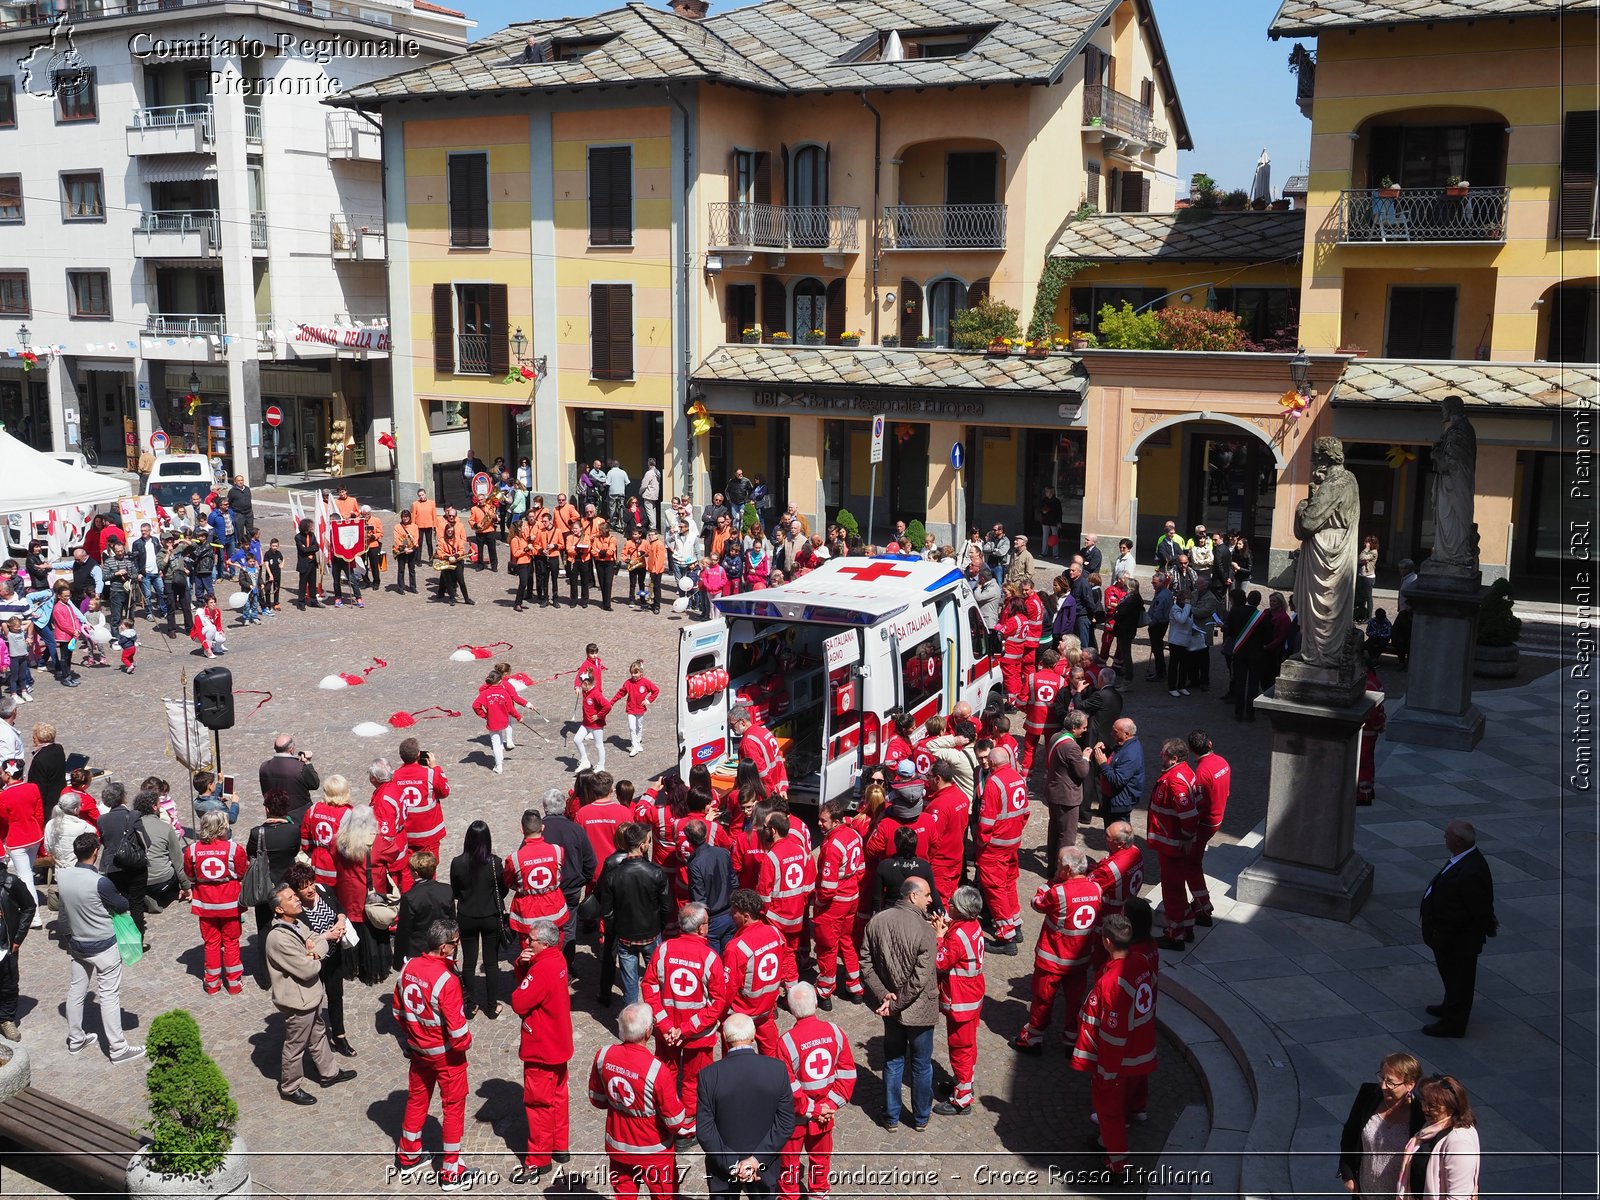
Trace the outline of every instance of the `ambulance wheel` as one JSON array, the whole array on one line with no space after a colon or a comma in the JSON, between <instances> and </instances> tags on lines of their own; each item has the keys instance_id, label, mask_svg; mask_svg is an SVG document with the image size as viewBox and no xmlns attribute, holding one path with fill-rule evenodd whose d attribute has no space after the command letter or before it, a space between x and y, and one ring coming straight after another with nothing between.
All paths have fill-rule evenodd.
<instances>
[{"instance_id":1,"label":"ambulance wheel","mask_svg":"<svg viewBox=\"0 0 1600 1200\"><path fill-rule=\"evenodd\" d=\"M986 698L983 711L995 709L1005 710L1005 699L1002 687L996 686L991 689Z\"/></svg>"}]
</instances>

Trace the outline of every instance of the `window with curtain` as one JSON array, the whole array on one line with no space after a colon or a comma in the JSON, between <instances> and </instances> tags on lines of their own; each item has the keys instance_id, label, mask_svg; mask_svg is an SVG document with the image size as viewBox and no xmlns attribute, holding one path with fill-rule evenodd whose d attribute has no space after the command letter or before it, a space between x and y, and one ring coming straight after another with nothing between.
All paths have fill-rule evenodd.
<instances>
[{"instance_id":1,"label":"window with curtain","mask_svg":"<svg viewBox=\"0 0 1600 1200\"><path fill-rule=\"evenodd\" d=\"M795 340L812 331L826 329L826 290L821 281L811 278L799 280L795 287L793 297L793 319L792 330Z\"/></svg>"},{"instance_id":2,"label":"window with curtain","mask_svg":"<svg viewBox=\"0 0 1600 1200\"><path fill-rule=\"evenodd\" d=\"M955 279L943 279L930 284L927 290L927 305L929 332L935 346L944 348L952 346L951 323L955 315L967 308L968 290L966 285Z\"/></svg>"}]
</instances>

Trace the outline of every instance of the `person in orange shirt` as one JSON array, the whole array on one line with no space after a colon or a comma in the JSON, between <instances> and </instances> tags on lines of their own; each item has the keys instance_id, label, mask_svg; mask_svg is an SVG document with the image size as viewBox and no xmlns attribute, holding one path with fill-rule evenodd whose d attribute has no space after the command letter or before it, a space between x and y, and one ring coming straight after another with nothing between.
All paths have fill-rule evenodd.
<instances>
[{"instance_id":1,"label":"person in orange shirt","mask_svg":"<svg viewBox=\"0 0 1600 1200\"><path fill-rule=\"evenodd\" d=\"M486 565L493 570L498 570L496 542L498 527L497 504L492 494L474 503L470 511L470 523L473 534L473 540L478 550L477 568L482 571Z\"/></svg>"},{"instance_id":2,"label":"person in orange shirt","mask_svg":"<svg viewBox=\"0 0 1600 1200\"><path fill-rule=\"evenodd\" d=\"M340 485L336 496L332 501L332 506L341 518L352 519L359 517L360 513L360 502L349 495L347 489L344 485Z\"/></svg>"},{"instance_id":3,"label":"person in orange shirt","mask_svg":"<svg viewBox=\"0 0 1600 1200\"><path fill-rule=\"evenodd\" d=\"M731 520L726 514L718 518L711 534L710 542L707 548L707 556L716 561L720 561L728 541L733 536L733 532Z\"/></svg>"},{"instance_id":4,"label":"person in orange shirt","mask_svg":"<svg viewBox=\"0 0 1600 1200\"><path fill-rule=\"evenodd\" d=\"M645 570L643 551L642 532L638 527L634 527L619 550L619 560L622 567L627 570L629 576L628 603L642 605L643 601Z\"/></svg>"},{"instance_id":5,"label":"person in orange shirt","mask_svg":"<svg viewBox=\"0 0 1600 1200\"><path fill-rule=\"evenodd\" d=\"M594 577L591 547L595 523L598 519L593 505L588 505L584 516L570 523L566 535L567 565L567 576L569 589L569 601L575 606L580 603L578 592L582 592L581 601L582 607L587 607Z\"/></svg>"},{"instance_id":6,"label":"person in orange shirt","mask_svg":"<svg viewBox=\"0 0 1600 1200\"><path fill-rule=\"evenodd\" d=\"M524 611L525 603L531 596L531 584L533 549L535 531L531 521L525 518L511 531L508 551L510 564L518 580L513 609L517 612Z\"/></svg>"},{"instance_id":7,"label":"person in orange shirt","mask_svg":"<svg viewBox=\"0 0 1600 1200\"><path fill-rule=\"evenodd\" d=\"M596 518L593 523L593 534L590 539L590 548L595 579L599 589L602 609L609 612L612 608L612 585L617 568L619 555L616 537L612 534L609 523L604 518Z\"/></svg>"},{"instance_id":8,"label":"person in orange shirt","mask_svg":"<svg viewBox=\"0 0 1600 1200\"><path fill-rule=\"evenodd\" d=\"M384 531L381 519L375 515L370 507L363 505L360 510L365 526L365 553L369 589L376 592L381 582L381 574L382 544Z\"/></svg>"},{"instance_id":9,"label":"person in orange shirt","mask_svg":"<svg viewBox=\"0 0 1600 1200\"><path fill-rule=\"evenodd\" d=\"M652 530L646 539L643 548L643 557L645 569L651 580L651 612L660 614L662 576L667 569L668 556L667 547L659 532ZM643 589L641 584L640 588L641 594Z\"/></svg>"},{"instance_id":10,"label":"person in orange shirt","mask_svg":"<svg viewBox=\"0 0 1600 1200\"><path fill-rule=\"evenodd\" d=\"M410 509L411 517L424 561L431 562L436 555L435 548L436 528L438 524L439 516L436 505L428 496L426 490L419 488L416 499Z\"/></svg>"},{"instance_id":11,"label":"person in orange shirt","mask_svg":"<svg viewBox=\"0 0 1600 1200\"><path fill-rule=\"evenodd\" d=\"M438 558L444 561L439 577L439 597L454 604L456 591L460 591L462 599L469 605L475 604L468 593L464 573L464 566L467 555L467 533L465 525L457 515L453 506L445 510L439 529Z\"/></svg>"},{"instance_id":12,"label":"person in orange shirt","mask_svg":"<svg viewBox=\"0 0 1600 1200\"><path fill-rule=\"evenodd\" d=\"M559 601L558 580L563 551L563 539L556 533L552 511L544 508L533 525L532 549L538 600L541 606L547 606L552 600Z\"/></svg>"},{"instance_id":13,"label":"person in orange shirt","mask_svg":"<svg viewBox=\"0 0 1600 1200\"><path fill-rule=\"evenodd\" d=\"M411 513L408 509L400 514L399 523L394 529L393 548L397 566L396 588L402 592L406 590L405 579L408 572L410 577L410 592L416 594L416 563L420 547L419 530Z\"/></svg>"}]
</instances>

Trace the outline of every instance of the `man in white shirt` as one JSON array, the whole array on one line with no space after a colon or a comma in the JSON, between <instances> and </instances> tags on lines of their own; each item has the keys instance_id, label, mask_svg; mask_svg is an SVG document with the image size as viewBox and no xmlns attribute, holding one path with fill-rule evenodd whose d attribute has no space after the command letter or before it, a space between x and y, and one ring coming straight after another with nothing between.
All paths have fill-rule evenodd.
<instances>
[{"instance_id":1,"label":"man in white shirt","mask_svg":"<svg viewBox=\"0 0 1600 1200\"><path fill-rule=\"evenodd\" d=\"M605 476L608 494L610 514L610 524L615 528L621 528L627 487L631 482L630 477L617 460L612 459Z\"/></svg>"},{"instance_id":2,"label":"man in white shirt","mask_svg":"<svg viewBox=\"0 0 1600 1200\"><path fill-rule=\"evenodd\" d=\"M0 762L11 760L26 761L25 744L20 734L15 728L15 721L19 706L17 699L11 695L0 698Z\"/></svg>"}]
</instances>

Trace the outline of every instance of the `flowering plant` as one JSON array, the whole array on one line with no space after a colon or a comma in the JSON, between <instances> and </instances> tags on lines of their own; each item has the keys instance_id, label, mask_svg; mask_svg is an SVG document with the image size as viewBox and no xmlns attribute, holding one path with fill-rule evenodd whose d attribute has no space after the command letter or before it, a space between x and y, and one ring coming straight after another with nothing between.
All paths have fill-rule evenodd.
<instances>
[{"instance_id":1,"label":"flowering plant","mask_svg":"<svg viewBox=\"0 0 1600 1200\"><path fill-rule=\"evenodd\" d=\"M23 371L29 372L38 364L38 356L30 351L23 351L20 356L23 364Z\"/></svg>"},{"instance_id":2,"label":"flowering plant","mask_svg":"<svg viewBox=\"0 0 1600 1200\"><path fill-rule=\"evenodd\" d=\"M771 335L774 342L786 342L791 340L790 334L784 331L776 331Z\"/></svg>"},{"instance_id":3,"label":"flowering plant","mask_svg":"<svg viewBox=\"0 0 1600 1200\"><path fill-rule=\"evenodd\" d=\"M826 336L824 330L818 328L814 328L809 331L809 336L816 338L823 338Z\"/></svg>"},{"instance_id":4,"label":"flowering plant","mask_svg":"<svg viewBox=\"0 0 1600 1200\"><path fill-rule=\"evenodd\" d=\"M858 345L861 341L863 336L861 331L847 331L841 334L840 340L843 345Z\"/></svg>"},{"instance_id":5,"label":"flowering plant","mask_svg":"<svg viewBox=\"0 0 1600 1200\"><path fill-rule=\"evenodd\" d=\"M754 336L759 335L761 329L757 326L746 327L741 330L741 336Z\"/></svg>"}]
</instances>

